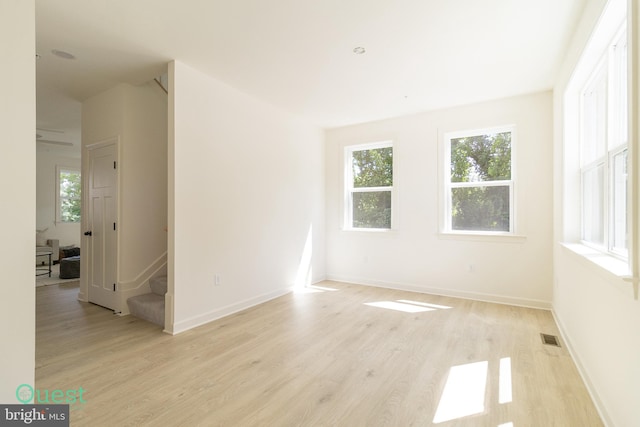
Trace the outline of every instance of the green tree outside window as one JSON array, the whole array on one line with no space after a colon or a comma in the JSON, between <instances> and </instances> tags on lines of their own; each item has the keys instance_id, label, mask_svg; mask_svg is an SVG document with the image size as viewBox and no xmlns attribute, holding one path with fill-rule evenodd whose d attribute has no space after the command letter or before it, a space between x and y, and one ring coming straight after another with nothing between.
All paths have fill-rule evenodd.
<instances>
[{"instance_id":1,"label":"green tree outside window","mask_svg":"<svg viewBox=\"0 0 640 427\"><path fill-rule=\"evenodd\" d=\"M511 132L500 132L454 138L450 139L450 173L451 229L459 231L488 231L509 232L511 225L510 213L511 209Z\"/></svg>"},{"instance_id":2,"label":"green tree outside window","mask_svg":"<svg viewBox=\"0 0 640 427\"><path fill-rule=\"evenodd\" d=\"M391 210L392 202L391 194L393 183L393 147L389 147L365 149L351 152L351 171L352 177L351 202L352 206L351 219L351 226L355 228L386 229L391 229Z\"/></svg>"},{"instance_id":3,"label":"green tree outside window","mask_svg":"<svg viewBox=\"0 0 640 427\"><path fill-rule=\"evenodd\" d=\"M81 176L79 172L66 170L61 170L59 174L59 185L60 191L59 195L60 207L60 218L62 222L79 222L81 218Z\"/></svg>"}]
</instances>

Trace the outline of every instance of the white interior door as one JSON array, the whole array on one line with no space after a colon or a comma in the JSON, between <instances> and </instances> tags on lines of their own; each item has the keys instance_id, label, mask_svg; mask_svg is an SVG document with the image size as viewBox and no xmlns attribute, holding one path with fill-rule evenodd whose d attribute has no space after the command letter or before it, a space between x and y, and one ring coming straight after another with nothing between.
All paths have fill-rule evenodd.
<instances>
[{"instance_id":1,"label":"white interior door","mask_svg":"<svg viewBox=\"0 0 640 427\"><path fill-rule=\"evenodd\" d=\"M89 218L88 223L89 229L83 233L87 236L88 274L88 301L118 311L116 294L117 272L117 168L117 144L113 143L88 150L89 164Z\"/></svg>"}]
</instances>

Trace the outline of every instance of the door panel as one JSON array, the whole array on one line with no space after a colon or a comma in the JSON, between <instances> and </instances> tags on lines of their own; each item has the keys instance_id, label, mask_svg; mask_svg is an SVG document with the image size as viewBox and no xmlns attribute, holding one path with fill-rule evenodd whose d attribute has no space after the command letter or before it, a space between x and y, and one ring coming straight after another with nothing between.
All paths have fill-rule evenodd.
<instances>
[{"instance_id":1,"label":"door panel","mask_svg":"<svg viewBox=\"0 0 640 427\"><path fill-rule=\"evenodd\" d=\"M116 170L117 147L115 143L89 150L89 186L90 208L88 225L91 232L89 239L88 263L89 273L88 298L90 302L118 311L116 293L117 273L117 232L114 225L117 221L117 168Z\"/></svg>"}]
</instances>

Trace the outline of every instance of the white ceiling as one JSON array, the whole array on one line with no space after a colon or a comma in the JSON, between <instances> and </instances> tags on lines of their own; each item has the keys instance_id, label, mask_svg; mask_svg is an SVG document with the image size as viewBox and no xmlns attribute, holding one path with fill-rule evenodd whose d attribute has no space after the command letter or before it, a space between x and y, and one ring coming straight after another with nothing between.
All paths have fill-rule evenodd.
<instances>
[{"instance_id":1,"label":"white ceiling","mask_svg":"<svg viewBox=\"0 0 640 427\"><path fill-rule=\"evenodd\" d=\"M586 0L148 0L36 0L37 51L41 58L37 62L37 127L65 132L46 133L46 139L79 141L80 101L122 82L140 84L166 71L166 63L174 58L213 76L245 92L324 127L333 127L550 89L563 56ZM54 48L75 54L76 60L64 60L50 53ZM352 53L357 45L367 49L363 56Z\"/></svg>"}]
</instances>

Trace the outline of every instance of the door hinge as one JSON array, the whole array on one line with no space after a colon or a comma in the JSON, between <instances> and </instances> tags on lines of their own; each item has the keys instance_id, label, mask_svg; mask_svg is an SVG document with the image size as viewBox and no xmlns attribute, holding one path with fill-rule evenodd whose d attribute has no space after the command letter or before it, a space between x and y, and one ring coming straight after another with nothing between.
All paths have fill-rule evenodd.
<instances>
[{"instance_id":1,"label":"door hinge","mask_svg":"<svg viewBox=\"0 0 640 427\"><path fill-rule=\"evenodd\" d=\"M116 224L114 221L113 225L113 229L115 232L116 228Z\"/></svg>"},{"instance_id":2,"label":"door hinge","mask_svg":"<svg viewBox=\"0 0 640 427\"><path fill-rule=\"evenodd\" d=\"M113 164L113 168L116 169L116 161L114 161Z\"/></svg>"},{"instance_id":3,"label":"door hinge","mask_svg":"<svg viewBox=\"0 0 640 427\"><path fill-rule=\"evenodd\" d=\"M116 289L116 285L114 282L113 286L113 290L115 293Z\"/></svg>"}]
</instances>

